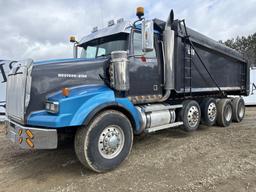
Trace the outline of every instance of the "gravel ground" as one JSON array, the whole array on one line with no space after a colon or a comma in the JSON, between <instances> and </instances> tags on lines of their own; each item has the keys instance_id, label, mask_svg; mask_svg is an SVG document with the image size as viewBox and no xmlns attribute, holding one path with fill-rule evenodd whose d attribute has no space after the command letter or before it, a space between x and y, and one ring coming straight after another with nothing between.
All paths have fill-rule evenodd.
<instances>
[{"instance_id":1,"label":"gravel ground","mask_svg":"<svg viewBox=\"0 0 256 192\"><path fill-rule=\"evenodd\" d=\"M59 191L63 192L74 191L111 191L115 192L124 191L214 191L256 191L256 108L247 108L246 116L243 122L238 124L234 122L229 128L211 127L201 126L198 131L190 134L185 133L178 129L171 129L158 132L148 135L142 139L140 138L135 138L133 149L128 159L120 166L116 170L102 174L93 173L83 168L76 158L72 143L67 143L58 150L43 150L33 151L20 149L5 138L2 125L0 129L0 191L6 192L11 191L47 191L52 192Z\"/></svg>"}]
</instances>

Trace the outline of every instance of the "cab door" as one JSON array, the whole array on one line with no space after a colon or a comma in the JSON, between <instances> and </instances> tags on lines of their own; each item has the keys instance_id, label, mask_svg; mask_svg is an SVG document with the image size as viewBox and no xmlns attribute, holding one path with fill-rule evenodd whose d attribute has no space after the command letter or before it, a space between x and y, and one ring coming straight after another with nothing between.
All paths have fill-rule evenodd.
<instances>
[{"instance_id":1,"label":"cab door","mask_svg":"<svg viewBox=\"0 0 256 192\"><path fill-rule=\"evenodd\" d=\"M135 30L131 33L130 44L130 50L131 56L129 59L129 67L130 83L130 87L129 96L144 96L161 95L163 91L163 77L162 73L163 65L161 54L162 56L161 44L159 40L159 35L155 34L154 41L154 50L150 52L142 52L142 36L140 31Z\"/></svg>"}]
</instances>

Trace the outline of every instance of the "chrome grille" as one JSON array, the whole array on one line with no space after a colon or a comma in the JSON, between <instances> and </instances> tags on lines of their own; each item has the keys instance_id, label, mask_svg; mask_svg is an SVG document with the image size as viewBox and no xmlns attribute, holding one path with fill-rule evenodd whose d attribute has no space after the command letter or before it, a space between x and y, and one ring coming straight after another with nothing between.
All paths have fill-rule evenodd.
<instances>
[{"instance_id":1,"label":"chrome grille","mask_svg":"<svg viewBox=\"0 0 256 192\"><path fill-rule=\"evenodd\" d=\"M28 103L29 96L28 93L28 89L30 93L30 81L28 84L27 80L31 81L31 78L27 78L27 76L31 77L30 76L32 65L33 60L23 60L25 61L20 61L15 64L10 72L8 76L6 91L6 108L7 116L15 121L22 123L24 123L24 119L25 109Z\"/></svg>"}]
</instances>

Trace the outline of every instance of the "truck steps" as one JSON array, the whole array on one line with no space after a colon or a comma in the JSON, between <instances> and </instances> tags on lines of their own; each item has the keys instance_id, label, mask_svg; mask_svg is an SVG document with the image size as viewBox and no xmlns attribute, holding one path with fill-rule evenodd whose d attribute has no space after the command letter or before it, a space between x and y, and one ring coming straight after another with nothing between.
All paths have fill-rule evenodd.
<instances>
[{"instance_id":1,"label":"truck steps","mask_svg":"<svg viewBox=\"0 0 256 192\"><path fill-rule=\"evenodd\" d=\"M150 133L161 130L170 128L179 126L183 125L183 122L177 122L169 124L153 127L145 129L146 134L147 133Z\"/></svg>"},{"instance_id":2,"label":"truck steps","mask_svg":"<svg viewBox=\"0 0 256 192\"><path fill-rule=\"evenodd\" d=\"M182 104L177 104L179 105L169 105L163 106L149 105L143 108L143 112L150 112L157 111L166 110L170 110L180 108L184 107L183 106Z\"/></svg>"}]
</instances>

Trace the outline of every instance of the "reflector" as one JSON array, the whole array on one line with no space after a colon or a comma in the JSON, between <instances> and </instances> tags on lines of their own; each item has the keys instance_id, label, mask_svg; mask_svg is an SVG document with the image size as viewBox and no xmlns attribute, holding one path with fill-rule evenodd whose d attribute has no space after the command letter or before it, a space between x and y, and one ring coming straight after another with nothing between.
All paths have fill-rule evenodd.
<instances>
[{"instance_id":1,"label":"reflector","mask_svg":"<svg viewBox=\"0 0 256 192\"><path fill-rule=\"evenodd\" d=\"M29 147L34 148L34 145L32 141L28 138L26 138L26 143L27 143Z\"/></svg>"},{"instance_id":2,"label":"reflector","mask_svg":"<svg viewBox=\"0 0 256 192\"><path fill-rule=\"evenodd\" d=\"M32 140L34 137L31 131L29 130L24 131L26 132L27 136L31 138Z\"/></svg>"},{"instance_id":3,"label":"reflector","mask_svg":"<svg viewBox=\"0 0 256 192\"><path fill-rule=\"evenodd\" d=\"M18 134L20 137L22 133L22 129L19 129Z\"/></svg>"},{"instance_id":4,"label":"reflector","mask_svg":"<svg viewBox=\"0 0 256 192\"><path fill-rule=\"evenodd\" d=\"M23 140L23 138L21 136L19 139L19 143L21 144Z\"/></svg>"}]
</instances>

